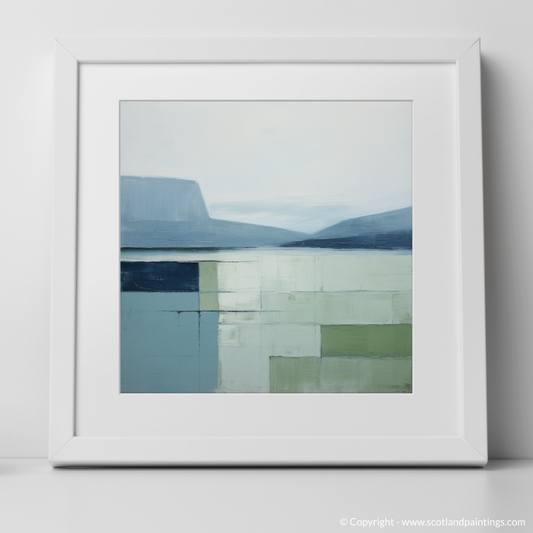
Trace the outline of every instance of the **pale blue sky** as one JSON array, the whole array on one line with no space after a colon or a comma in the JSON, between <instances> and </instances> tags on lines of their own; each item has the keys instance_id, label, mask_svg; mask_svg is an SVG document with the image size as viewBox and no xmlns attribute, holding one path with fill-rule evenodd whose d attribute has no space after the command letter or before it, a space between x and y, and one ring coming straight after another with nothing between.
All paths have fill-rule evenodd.
<instances>
[{"instance_id":1,"label":"pale blue sky","mask_svg":"<svg viewBox=\"0 0 533 533\"><path fill-rule=\"evenodd\" d=\"M211 217L280 227L311 233L348 218L411 206L411 102L121 102L121 175L177 177L199 181Z\"/></svg>"}]
</instances>

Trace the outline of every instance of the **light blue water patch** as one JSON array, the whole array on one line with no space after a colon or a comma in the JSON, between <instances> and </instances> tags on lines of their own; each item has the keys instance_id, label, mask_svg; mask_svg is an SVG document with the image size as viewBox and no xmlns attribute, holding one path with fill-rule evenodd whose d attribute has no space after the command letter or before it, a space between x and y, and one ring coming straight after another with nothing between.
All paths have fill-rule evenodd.
<instances>
[{"instance_id":1,"label":"light blue water patch","mask_svg":"<svg viewBox=\"0 0 533 533\"><path fill-rule=\"evenodd\" d=\"M130 357L126 359L122 358L121 373L121 393L178 393L177 380L178 372L177 361L175 357Z\"/></svg>"},{"instance_id":2,"label":"light blue water patch","mask_svg":"<svg viewBox=\"0 0 533 533\"><path fill-rule=\"evenodd\" d=\"M149 357L172 356L177 355L178 335L178 325L181 313L155 311L123 310L121 317L121 350L123 359L136 356Z\"/></svg>"},{"instance_id":3,"label":"light blue water patch","mask_svg":"<svg viewBox=\"0 0 533 533\"><path fill-rule=\"evenodd\" d=\"M199 359L200 349L199 326L199 312L186 312L178 314L177 327L177 343L175 348L178 361L177 392L199 392Z\"/></svg>"},{"instance_id":4,"label":"light blue water patch","mask_svg":"<svg viewBox=\"0 0 533 533\"><path fill-rule=\"evenodd\" d=\"M218 386L218 312L209 311L207 312L200 312L200 355L199 374L200 378L199 387L199 392L206 393L215 392Z\"/></svg>"},{"instance_id":5,"label":"light blue water patch","mask_svg":"<svg viewBox=\"0 0 533 533\"><path fill-rule=\"evenodd\" d=\"M133 299L128 298L132 293L123 294L121 320L121 393L182 393L215 392L218 385L218 312L178 311L172 310L178 300L183 307L183 299L159 298L159 302L168 309L160 310L155 309L155 302L151 296L172 296L176 294L160 294L136 293ZM147 303L144 309L142 303Z\"/></svg>"},{"instance_id":6,"label":"light blue water patch","mask_svg":"<svg viewBox=\"0 0 533 533\"><path fill-rule=\"evenodd\" d=\"M356 250L344 250L313 248L294 248L263 247L235 250L213 249L192 251L171 249L121 249L121 261L190 261L194 262L209 261L225 262L244 261L263 261L270 258L287 257L297 257L308 258L338 256L336 257L351 256L378 256L382 257L404 255L412 256L412 250L370 250L366 249Z\"/></svg>"},{"instance_id":7,"label":"light blue water patch","mask_svg":"<svg viewBox=\"0 0 533 533\"><path fill-rule=\"evenodd\" d=\"M177 348L180 342L178 331L178 326L182 313L154 311L123 310L121 324L121 392L169 393L178 392L178 380L179 364Z\"/></svg>"},{"instance_id":8,"label":"light blue water patch","mask_svg":"<svg viewBox=\"0 0 533 533\"><path fill-rule=\"evenodd\" d=\"M144 312L163 311L199 311L199 292L121 292L121 298L122 313L134 311Z\"/></svg>"}]
</instances>

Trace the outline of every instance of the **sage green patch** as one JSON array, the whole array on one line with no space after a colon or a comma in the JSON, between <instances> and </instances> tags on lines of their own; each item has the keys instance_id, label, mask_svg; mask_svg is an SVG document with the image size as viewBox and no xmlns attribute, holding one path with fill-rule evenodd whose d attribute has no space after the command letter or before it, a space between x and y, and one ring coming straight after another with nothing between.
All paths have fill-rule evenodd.
<instances>
[{"instance_id":1,"label":"sage green patch","mask_svg":"<svg viewBox=\"0 0 533 533\"><path fill-rule=\"evenodd\" d=\"M218 288L218 271L216 262L199 262L199 287L200 293L199 298L200 310L205 311L215 311L219 310Z\"/></svg>"},{"instance_id":2,"label":"sage green patch","mask_svg":"<svg viewBox=\"0 0 533 533\"><path fill-rule=\"evenodd\" d=\"M412 324L398 324L388 325L321 325L321 353L322 357L339 356L393 356L410 357L412 353Z\"/></svg>"},{"instance_id":3,"label":"sage green patch","mask_svg":"<svg viewBox=\"0 0 533 533\"><path fill-rule=\"evenodd\" d=\"M412 291L398 291L392 293L392 323L408 324L412 324Z\"/></svg>"},{"instance_id":4,"label":"sage green patch","mask_svg":"<svg viewBox=\"0 0 533 533\"><path fill-rule=\"evenodd\" d=\"M270 357L270 393L412 393L412 359L408 357L356 357L330 357L326 358L296 357Z\"/></svg>"},{"instance_id":5,"label":"sage green patch","mask_svg":"<svg viewBox=\"0 0 533 533\"><path fill-rule=\"evenodd\" d=\"M219 311L218 293L214 292L209 293L199 293L199 303L201 311Z\"/></svg>"},{"instance_id":6,"label":"sage green patch","mask_svg":"<svg viewBox=\"0 0 533 533\"><path fill-rule=\"evenodd\" d=\"M317 357L270 357L270 393L311 393L320 392L320 379L321 359Z\"/></svg>"},{"instance_id":7,"label":"sage green patch","mask_svg":"<svg viewBox=\"0 0 533 533\"><path fill-rule=\"evenodd\" d=\"M199 262L199 292L214 292L218 291L218 271L216 262Z\"/></svg>"}]
</instances>

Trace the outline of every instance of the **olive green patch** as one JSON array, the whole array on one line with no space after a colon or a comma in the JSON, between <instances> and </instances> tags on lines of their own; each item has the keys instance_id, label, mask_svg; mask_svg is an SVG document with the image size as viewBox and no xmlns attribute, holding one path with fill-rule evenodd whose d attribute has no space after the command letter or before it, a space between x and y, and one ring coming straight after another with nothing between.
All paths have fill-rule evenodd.
<instances>
[{"instance_id":1,"label":"olive green patch","mask_svg":"<svg viewBox=\"0 0 533 533\"><path fill-rule=\"evenodd\" d=\"M270 357L270 393L412 393L412 359L408 357L356 357L330 357L326 358L308 357Z\"/></svg>"},{"instance_id":2,"label":"olive green patch","mask_svg":"<svg viewBox=\"0 0 533 533\"><path fill-rule=\"evenodd\" d=\"M410 357L412 353L412 324L398 324L390 325L321 325L321 353L322 357L339 356L393 356Z\"/></svg>"}]
</instances>

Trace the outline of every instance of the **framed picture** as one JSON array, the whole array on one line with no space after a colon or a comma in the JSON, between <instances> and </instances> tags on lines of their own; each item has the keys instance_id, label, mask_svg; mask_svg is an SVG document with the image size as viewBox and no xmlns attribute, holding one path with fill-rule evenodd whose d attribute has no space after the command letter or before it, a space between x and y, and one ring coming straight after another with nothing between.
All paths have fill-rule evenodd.
<instances>
[{"instance_id":1,"label":"framed picture","mask_svg":"<svg viewBox=\"0 0 533 533\"><path fill-rule=\"evenodd\" d=\"M485 374L483 242L479 41L475 39L63 39L56 41L56 168L51 363L50 462L54 465L292 465L483 465L487 462Z\"/></svg>"}]
</instances>

